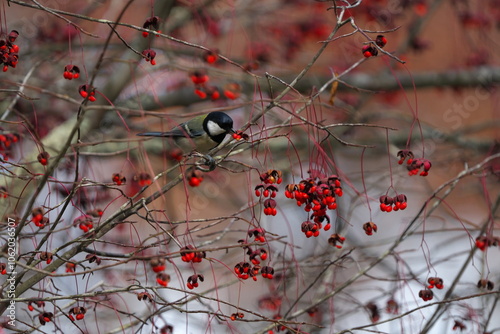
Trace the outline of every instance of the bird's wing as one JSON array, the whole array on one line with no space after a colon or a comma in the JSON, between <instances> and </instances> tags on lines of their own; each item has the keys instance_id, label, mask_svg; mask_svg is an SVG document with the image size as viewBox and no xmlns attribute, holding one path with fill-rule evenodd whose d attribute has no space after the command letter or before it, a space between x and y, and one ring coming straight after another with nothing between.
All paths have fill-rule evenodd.
<instances>
[{"instance_id":1,"label":"bird's wing","mask_svg":"<svg viewBox=\"0 0 500 334\"><path fill-rule=\"evenodd\" d=\"M200 115L186 122L180 124L167 132L154 132L140 133L136 135L143 136L170 137L177 137L192 138L202 136L205 132L202 126L204 118L207 116L205 115ZM194 124L198 124L199 130L193 130Z\"/></svg>"}]
</instances>

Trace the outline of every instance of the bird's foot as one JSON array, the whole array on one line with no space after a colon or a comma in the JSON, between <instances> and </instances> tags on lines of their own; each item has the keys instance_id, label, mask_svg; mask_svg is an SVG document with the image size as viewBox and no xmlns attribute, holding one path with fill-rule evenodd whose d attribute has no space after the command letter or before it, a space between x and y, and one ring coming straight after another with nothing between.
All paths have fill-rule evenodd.
<instances>
[{"instance_id":1,"label":"bird's foot","mask_svg":"<svg viewBox=\"0 0 500 334\"><path fill-rule=\"evenodd\" d=\"M200 163L196 163L197 170L198 169L202 171L207 172L213 171L216 167L216 163L215 159L211 156L206 154L197 154L197 155L205 160L204 163L198 162ZM202 165L207 166L207 168L203 167L200 166L204 166Z\"/></svg>"}]
</instances>

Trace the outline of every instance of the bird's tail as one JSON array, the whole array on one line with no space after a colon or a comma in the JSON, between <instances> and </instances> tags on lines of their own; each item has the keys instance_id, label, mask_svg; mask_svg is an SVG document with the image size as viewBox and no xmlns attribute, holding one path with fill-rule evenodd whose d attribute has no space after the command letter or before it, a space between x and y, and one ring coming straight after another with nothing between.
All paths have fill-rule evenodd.
<instances>
[{"instance_id":1,"label":"bird's tail","mask_svg":"<svg viewBox=\"0 0 500 334\"><path fill-rule=\"evenodd\" d=\"M164 132L147 132L143 133L138 133L137 136L147 136L160 137L164 137L169 136Z\"/></svg>"}]
</instances>

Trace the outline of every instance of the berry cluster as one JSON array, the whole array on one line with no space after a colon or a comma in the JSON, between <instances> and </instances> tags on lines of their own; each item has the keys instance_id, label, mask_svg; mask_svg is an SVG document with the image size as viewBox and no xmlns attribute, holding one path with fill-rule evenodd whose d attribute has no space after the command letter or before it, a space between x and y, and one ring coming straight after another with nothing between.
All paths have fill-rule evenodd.
<instances>
[{"instance_id":1,"label":"berry cluster","mask_svg":"<svg viewBox=\"0 0 500 334\"><path fill-rule=\"evenodd\" d=\"M180 249L181 257L182 261L186 262L199 263L206 257L206 252L204 251L198 251L194 246L190 245L184 247Z\"/></svg>"},{"instance_id":2,"label":"berry cluster","mask_svg":"<svg viewBox=\"0 0 500 334\"><path fill-rule=\"evenodd\" d=\"M7 161L9 157L11 148L11 144L16 143L19 141L19 135L11 133L6 133L4 134L0 134L0 153L3 157L3 160Z\"/></svg>"},{"instance_id":3,"label":"berry cluster","mask_svg":"<svg viewBox=\"0 0 500 334\"><path fill-rule=\"evenodd\" d=\"M199 285L198 280L201 282L205 281L204 280L204 276L200 274L195 274L188 277L186 286L191 290L198 287Z\"/></svg>"},{"instance_id":4,"label":"berry cluster","mask_svg":"<svg viewBox=\"0 0 500 334\"><path fill-rule=\"evenodd\" d=\"M217 86L208 85L209 77L204 70L197 70L190 73L190 78L193 83L195 87L194 93L202 99L209 97L213 100L218 100L221 96L221 91ZM225 85L222 90L223 95L228 99L233 100L237 99L241 93L241 86L237 83L232 82Z\"/></svg>"},{"instance_id":5,"label":"berry cluster","mask_svg":"<svg viewBox=\"0 0 500 334\"><path fill-rule=\"evenodd\" d=\"M87 84L85 84L80 86L79 85L78 91L81 97L85 98L84 99L88 97L88 99L90 102L94 102L96 101L95 94L95 88L94 88Z\"/></svg>"},{"instance_id":6,"label":"berry cluster","mask_svg":"<svg viewBox=\"0 0 500 334\"><path fill-rule=\"evenodd\" d=\"M83 215L78 217L73 221L73 226L78 226L82 231L86 233L93 228L93 220L91 216L87 215Z\"/></svg>"},{"instance_id":7,"label":"berry cluster","mask_svg":"<svg viewBox=\"0 0 500 334\"><path fill-rule=\"evenodd\" d=\"M154 272L157 273L156 280L157 283L162 286L166 287L170 281L170 275L169 275L164 272L166 268L166 266L165 259L161 257L155 257L150 260L150 264Z\"/></svg>"},{"instance_id":8,"label":"berry cluster","mask_svg":"<svg viewBox=\"0 0 500 334\"><path fill-rule=\"evenodd\" d=\"M259 265L254 265L253 268L249 262L240 262L234 266L234 271L240 279L245 280L251 277L255 281L257 281L257 277L260 272L264 278L272 279L274 274L274 268L267 266L262 267Z\"/></svg>"},{"instance_id":9,"label":"berry cluster","mask_svg":"<svg viewBox=\"0 0 500 334\"><path fill-rule=\"evenodd\" d=\"M246 253L249 257L249 259L252 263L252 264L256 265L260 264L260 261L264 261L267 259L268 255L266 250L262 248L255 250L254 250L249 246L244 246L243 248L247 250ZM243 243L243 240L238 241ZM258 257L259 258L261 259L259 261Z\"/></svg>"},{"instance_id":10,"label":"berry cluster","mask_svg":"<svg viewBox=\"0 0 500 334\"><path fill-rule=\"evenodd\" d=\"M160 18L157 16L153 16L146 19L146 20L143 25L143 28L156 31L157 33L161 33L161 31L159 29ZM149 33L143 30L142 35L144 38L148 37Z\"/></svg>"},{"instance_id":11,"label":"berry cluster","mask_svg":"<svg viewBox=\"0 0 500 334\"><path fill-rule=\"evenodd\" d=\"M69 64L64 67L63 77L67 80L78 79L80 75L80 70L78 66Z\"/></svg>"},{"instance_id":12,"label":"berry cluster","mask_svg":"<svg viewBox=\"0 0 500 334\"><path fill-rule=\"evenodd\" d=\"M32 217L31 221L38 227L42 229L49 224L49 220L47 216L46 218L44 215L44 210L40 207L36 208L35 207L32 211Z\"/></svg>"},{"instance_id":13,"label":"berry cluster","mask_svg":"<svg viewBox=\"0 0 500 334\"><path fill-rule=\"evenodd\" d=\"M264 243L265 241L266 243L265 234L265 230L261 228L255 228L257 229L252 229L248 231L248 236L251 237L253 236L254 237L256 241Z\"/></svg>"},{"instance_id":14,"label":"berry cluster","mask_svg":"<svg viewBox=\"0 0 500 334\"><path fill-rule=\"evenodd\" d=\"M86 311L86 309L85 308L81 306L77 306L70 309L69 314L69 316L68 316L71 321L75 321L75 319L76 317L76 320L80 320L84 319Z\"/></svg>"},{"instance_id":15,"label":"berry cluster","mask_svg":"<svg viewBox=\"0 0 500 334\"><path fill-rule=\"evenodd\" d=\"M402 165L406 159L407 165L408 175L412 176L413 175L417 175L420 169L424 169L420 173L421 176L427 176L429 171L432 166L431 162L428 159L420 158L415 159L413 152L410 150L406 149L404 150L400 150L397 154L398 159L398 164Z\"/></svg>"},{"instance_id":16,"label":"berry cluster","mask_svg":"<svg viewBox=\"0 0 500 334\"><path fill-rule=\"evenodd\" d=\"M407 166L408 171L408 175L413 176L411 175L416 175L419 173L420 169L423 169L420 173L421 176L427 176L429 171L432 166L431 162L429 160L421 158L417 158L419 159L413 159L412 163Z\"/></svg>"},{"instance_id":17,"label":"berry cluster","mask_svg":"<svg viewBox=\"0 0 500 334\"><path fill-rule=\"evenodd\" d=\"M379 200L380 202L380 207L381 211L386 212L396 211L401 210L405 210L407 207L407 199L406 195L402 194L392 197L385 195L380 196Z\"/></svg>"},{"instance_id":18,"label":"berry cluster","mask_svg":"<svg viewBox=\"0 0 500 334\"><path fill-rule=\"evenodd\" d=\"M239 278L245 280L251 277L256 282L259 271L264 278L272 279L274 276L274 268L267 266L260 267L261 261L267 260L268 254L266 250L262 248L256 249L255 250L249 245L245 244L245 240L239 240L238 242L243 245L243 249L247 251L246 252L251 263L242 261L235 265L234 270L238 277ZM256 241L265 242L264 229L259 228L248 231L248 236L250 237L254 236Z\"/></svg>"},{"instance_id":19,"label":"berry cluster","mask_svg":"<svg viewBox=\"0 0 500 334\"><path fill-rule=\"evenodd\" d=\"M0 65L3 64L3 72L7 71L9 66L13 68L17 67L18 60L19 46L14 43L17 38L19 34L16 30L12 30L8 35L6 39L0 39Z\"/></svg>"},{"instance_id":20,"label":"berry cluster","mask_svg":"<svg viewBox=\"0 0 500 334\"><path fill-rule=\"evenodd\" d=\"M331 228L330 218L327 214L327 210L333 210L337 209L336 196L343 196L343 193L340 180L336 175L332 175L326 178L308 178L303 180L298 184L288 184L285 191L285 196L291 199L295 199L298 206L305 204L304 210L307 212L313 211L310 217L313 221L308 220L302 223L301 227L302 231L308 238L312 236L317 237L321 228L327 231ZM327 222L323 228L323 222L326 220Z\"/></svg>"},{"instance_id":21,"label":"berry cluster","mask_svg":"<svg viewBox=\"0 0 500 334\"><path fill-rule=\"evenodd\" d=\"M275 184L281 184L282 180L282 175L281 171L277 170L271 170L271 169L267 171L260 174L261 183L255 187L255 196L262 198L266 198L263 203L264 207L263 214L275 216L277 213L276 205L278 205L274 199L276 196L278 189Z\"/></svg>"},{"instance_id":22,"label":"berry cluster","mask_svg":"<svg viewBox=\"0 0 500 334\"><path fill-rule=\"evenodd\" d=\"M364 45L362 49L363 56L367 58L378 55L378 50L371 42L370 44ZM383 48L387 43L387 38L382 35L378 35L375 40L375 43L378 47Z\"/></svg>"},{"instance_id":23,"label":"berry cluster","mask_svg":"<svg viewBox=\"0 0 500 334\"><path fill-rule=\"evenodd\" d=\"M114 173L112 176L112 182L119 186L122 185L126 183L126 177L119 173Z\"/></svg>"},{"instance_id":24,"label":"berry cluster","mask_svg":"<svg viewBox=\"0 0 500 334\"><path fill-rule=\"evenodd\" d=\"M434 288L435 287L438 289L443 289L444 287L442 278L438 277L429 277L427 283L428 281L428 285L427 288L430 289Z\"/></svg>"}]
</instances>

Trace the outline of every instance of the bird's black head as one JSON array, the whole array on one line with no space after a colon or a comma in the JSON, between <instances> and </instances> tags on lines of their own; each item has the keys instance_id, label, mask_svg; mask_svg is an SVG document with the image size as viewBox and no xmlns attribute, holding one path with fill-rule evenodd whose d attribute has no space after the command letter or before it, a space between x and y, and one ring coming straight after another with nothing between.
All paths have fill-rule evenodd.
<instances>
[{"instance_id":1,"label":"bird's black head","mask_svg":"<svg viewBox=\"0 0 500 334\"><path fill-rule=\"evenodd\" d=\"M215 141L219 143L223 141L227 133L234 132L233 127L233 121L231 117L225 113L221 112L210 112L206 117L203 122L203 127L207 134Z\"/></svg>"}]
</instances>

